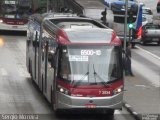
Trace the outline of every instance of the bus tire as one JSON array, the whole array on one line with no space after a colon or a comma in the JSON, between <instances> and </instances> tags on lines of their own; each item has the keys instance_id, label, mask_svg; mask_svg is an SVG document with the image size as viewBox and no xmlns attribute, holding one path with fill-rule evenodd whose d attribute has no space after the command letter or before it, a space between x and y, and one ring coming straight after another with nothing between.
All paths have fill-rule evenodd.
<instances>
[{"instance_id":1,"label":"bus tire","mask_svg":"<svg viewBox=\"0 0 160 120\"><path fill-rule=\"evenodd\" d=\"M53 103L53 109L56 116L60 116L61 114L60 110L58 109L57 108L55 103Z\"/></svg>"},{"instance_id":2,"label":"bus tire","mask_svg":"<svg viewBox=\"0 0 160 120\"><path fill-rule=\"evenodd\" d=\"M51 97L54 97L54 101L52 98L52 102L54 102L52 104L54 113L57 115L59 114L59 110L57 108L55 95Z\"/></svg>"},{"instance_id":3,"label":"bus tire","mask_svg":"<svg viewBox=\"0 0 160 120\"><path fill-rule=\"evenodd\" d=\"M32 83L33 82L33 78L32 67L31 68L32 64L32 62L29 58L29 71L31 78Z\"/></svg>"},{"instance_id":4,"label":"bus tire","mask_svg":"<svg viewBox=\"0 0 160 120\"><path fill-rule=\"evenodd\" d=\"M51 104L52 110L53 108L53 95L51 94L53 94L52 90L52 86L51 85L51 90L50 95L51 99L50 97Z\"/></svg>"}]
</instances>

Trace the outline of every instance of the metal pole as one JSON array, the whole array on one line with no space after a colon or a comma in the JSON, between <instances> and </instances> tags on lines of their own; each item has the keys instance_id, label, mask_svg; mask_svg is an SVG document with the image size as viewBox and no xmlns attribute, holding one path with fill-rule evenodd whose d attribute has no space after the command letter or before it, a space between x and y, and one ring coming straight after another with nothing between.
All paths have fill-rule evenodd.
<instances>
[{"instance_id":1,"label":"metal pole","mask_svg":"<svg viewBox=\"0 0 160 120\"><path fill-rule=\"evenodd\" d=\"M126 58L126 49L127 35L127 22L128 12L127 14L128 10L128 0L125 0L125 18L124 31L124 39L123 43L124 51L123 57L124 61L124 65L126 66L125 58ZM126 67L125 67L123 71L124 81L125 79L125 77Z\"/></svg>"},{"instance_id":2,"label":"metal pole","mask_svg":"<svg viewBox=\"0 0 160 120\"><path fill-rule=\"evenodd\" d=\"M124 31L124 50L126 53L126 49L127 35L127 20L128 12L127 14L128 10L128 0L125 0L125 18Z\"/></svg>"},{"instance_id":3,"label":"metal pole","mask_svg":"<svg viewBox=\"0 0 160 120\"><path fill-rule=\"evenodd\" d=\"M129 28L129 41L127 42L131 42L131 28Z\"/></svg>"}]
</instances>

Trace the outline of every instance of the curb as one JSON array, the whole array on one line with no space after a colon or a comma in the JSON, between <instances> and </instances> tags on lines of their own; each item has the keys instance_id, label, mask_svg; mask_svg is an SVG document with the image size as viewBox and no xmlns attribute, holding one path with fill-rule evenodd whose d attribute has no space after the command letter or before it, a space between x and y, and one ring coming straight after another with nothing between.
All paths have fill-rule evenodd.
<instances>
[{"instance_id":1,"label":"curb","mask_svg":"<svg viewBox=\"0 0 160 120\"><path fill-rule=\"evenodd\" d=\"M123 101L123 107L126 108L127 111L137 120L143 120L140 118L142 118L133 108L132 106L127 103L128 102Z\"/></svg>"}]
</instances>

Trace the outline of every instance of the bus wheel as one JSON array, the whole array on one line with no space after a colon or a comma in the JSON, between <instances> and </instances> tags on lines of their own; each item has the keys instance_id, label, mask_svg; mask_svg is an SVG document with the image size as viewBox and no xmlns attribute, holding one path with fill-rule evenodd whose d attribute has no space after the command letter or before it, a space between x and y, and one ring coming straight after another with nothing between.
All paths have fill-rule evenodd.
<instances>
[{"instance_id":1,"label":"bus wheel","mask_svg":"<svg viewBox=\"0 0 160 120\"><path fill-rule=\"evenodd\" d=\"M55 102L53 105L53 109L56 116L60 116L61 114L60 110L58 109L57 108Z\"/></svg>"},{"instance_id":2,"label":"bus wheel","mask_svg":"<svg viewBox=\"0 0 160 120\"><path fill-rule=\"evenodd\" d=\"M57 115L58 116L60 112L59 111L57 108L57 107L55 99L55 95L54 97L54 101L52 98L52 102L53 110L56 116Z\"/></svg>"},{"instance_id":3,"label":"bus wheel","mask_svg":"<svg viewBox=\"0 0 160 120\"><path fill-rule=\"evenodd\" d=\"M28 61L29 65L28 63L29 68L28 71L31 75L31 66L30 59L28 60L29 62Z\"/></svg>"},{"instance_id":4,"label":"bus wheel","mask_svg":"<svg viewBox=\"0 0 160 120\"><path fill-rule=\"evenodd\" d=\"M29 58L29 70L31 78L32 83L33 81L33 74L31 66L32 66L32 62Z\"/></svg>"},{"instance_id":5,"label":"bus wheel","mask_svg":"<svg viewBox=\"0 0 160 120\"><path fill-rule=\"evenodd\" d=\"M50 95L51 99L50 97L51 103L52 110L53 108L54 110L53 106L54 108L53 97L52 87L51 85L51 90Z\"/></svg>"}]
</instances>

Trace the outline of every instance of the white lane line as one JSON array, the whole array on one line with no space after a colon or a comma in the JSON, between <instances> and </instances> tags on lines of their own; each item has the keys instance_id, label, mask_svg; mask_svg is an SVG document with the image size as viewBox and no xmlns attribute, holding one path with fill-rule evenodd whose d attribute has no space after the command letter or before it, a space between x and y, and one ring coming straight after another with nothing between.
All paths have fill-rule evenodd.
<instances>
[{"instance_id":1,"label":"white lane line","mask_svg":"<svg viewBox=\"0 0 160 120\"><path fill-rule=\"evenodd\" d=\"M8 75L7 71L3 68L1 68L0 71L2 75L3 76L7 76Z\"/></svg>"},{"instance_id":2,"label":"white lane line","mask_svg":"<svg viewBox=\"0 0 160 120\"><path fill-rule=\"evenodd\" d=\"M122 114L120 110L115 110L114 114L119 114L117 115Z\"/></svg>"},{"instance_id":3,"label":"white lane line","mask_svg":"<svg viewBox=\"0 0 160 120\"><path fill-rule=\"evenodd\" d=\"M143 75L144 78L148 81L154 86L156 87L160 87L160 78L159 71L156 72L151 69L149 69L146 65L140 64L142 63L133 59L132 60L133 65L134 63L133 70L138 71L139 74Z\"/></svg>"},{"instance_id":4,"label":"white lane line","mask_svg":"<svg viewBox=\"0 0 160 120\"><path fill-rule=\"evenodd\" d=\"M128 104L126 104L124 105L128 108L132 107Z\"/></svg>"},{"instance_id":5,"label":"white lane line","mask_svg":"<svg viewBox=\"0 0 160 120\"><path fill-rule=\"evenodd\" d=\"M138 115L138 113L137 112L133 112L134 115Z\"/></svg>"},{"instance_id":6,"label":"white lane line","mask_svg":"<svg viewBox=\"0 0 160 120\"><path fill-rule=\"evenodd\" d=\"M155 58L160 60L160 57L159 57L156 55L140 47L136 46L137 48L149 54Z\"/></svg>"}]
</instances>

